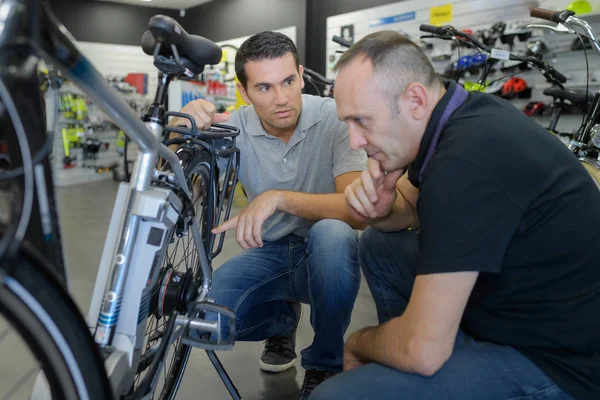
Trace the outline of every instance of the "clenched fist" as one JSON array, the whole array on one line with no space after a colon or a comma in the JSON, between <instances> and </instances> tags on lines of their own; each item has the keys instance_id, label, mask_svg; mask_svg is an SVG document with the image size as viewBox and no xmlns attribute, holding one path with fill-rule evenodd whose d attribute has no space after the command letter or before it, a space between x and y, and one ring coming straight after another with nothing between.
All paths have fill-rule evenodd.
<instances>
[{"instance_id":1,"label":"clenched fist","mask_svg":"<svg viewBox=\"0 0 600 400\"><path fill-rule=\"evenodd\" d=\"M386 173L382 169L380 164L376 159L368 158L368 170L363 171L360 177L345 188L345 196L350 210L354 217L364 223L370 221L387 217L390 213L397 197L396 183L404 173L403 169Z\"/></svg>"}]
</instances>

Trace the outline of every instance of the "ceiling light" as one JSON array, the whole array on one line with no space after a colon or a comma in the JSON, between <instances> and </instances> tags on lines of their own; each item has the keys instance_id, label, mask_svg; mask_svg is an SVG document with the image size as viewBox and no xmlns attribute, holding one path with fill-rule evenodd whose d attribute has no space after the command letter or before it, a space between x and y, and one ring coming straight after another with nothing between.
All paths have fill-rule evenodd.
<instances>
[{"instance_id":1,"label":"ceiling light","mask_svg":"<svg viewBox=\"0 0 600 400\"><path fill-rule=\"evenodd\" d=\"M145 2L149 2L153 0L139 0Z\"/></svg>"}]
</instances>

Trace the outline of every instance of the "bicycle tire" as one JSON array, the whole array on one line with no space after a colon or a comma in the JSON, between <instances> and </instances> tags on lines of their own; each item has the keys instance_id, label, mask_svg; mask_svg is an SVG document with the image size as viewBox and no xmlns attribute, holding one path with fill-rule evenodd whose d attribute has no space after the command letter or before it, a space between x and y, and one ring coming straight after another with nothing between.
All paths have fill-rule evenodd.
<instances>
[{"instance_id":1,"label":"bicycle tire","mask_svg":"<svg viewBox=\"0 0 600 400\"><path fill-rule=\"evenodd\" d=\"M10 265L10 272L3 277L0 287L0 314L9 322L40 364L49 386L53 399L110 400L113 396L100 353L94 342L81 313L72 299L48 268L40 264L40 258L30 257L22 253Z\"/></svg>"}]
</instances>

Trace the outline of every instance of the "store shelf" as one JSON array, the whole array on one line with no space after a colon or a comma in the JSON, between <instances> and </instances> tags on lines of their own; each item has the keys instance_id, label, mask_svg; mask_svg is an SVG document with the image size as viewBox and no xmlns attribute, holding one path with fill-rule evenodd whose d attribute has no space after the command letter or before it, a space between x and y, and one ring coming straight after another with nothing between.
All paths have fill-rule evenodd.
<instances>
[{"instance_id":1,"label":"store shelf","mask_svg":"<svg viewBox=\"0 0 600 400\"><path fill-rule=\"evenodd\" d=\"M237 100L237 98L236 97L232 97L219 95L206 95L206 99L209 100L221 101L236 102Z\"/></svg>"},{"instance_id":2,"label":"store shelf","mask_svg":"<svg viewBox=\"0 0 600 400\"><path fill-rule=\"evenodd\" d=\"M62 118L59 120L59 124L68 125L84 125L85 123L89 123L89 121L85 120L68 119Z\"/></svg>"}]
</instances>

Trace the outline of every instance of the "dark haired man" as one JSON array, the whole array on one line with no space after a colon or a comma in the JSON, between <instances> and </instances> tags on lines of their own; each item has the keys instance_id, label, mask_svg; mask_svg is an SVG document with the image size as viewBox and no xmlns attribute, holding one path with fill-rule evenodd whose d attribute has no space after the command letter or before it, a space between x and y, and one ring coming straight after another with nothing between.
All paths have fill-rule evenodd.
<instances>
[{"instance_id":1,"label":"dark haired man","mask_svg":"<svg viewBox=\"0 0 600 400\"><path fill-rule=\"evenodd\" d=\"M251 202L238 215L213 230L217 233L236 228L236 241L246 250L215 270L211 295L218 304L226 305L238 313L238 340L257 341L266 339L265 348L260 361L261 370L279 372L290 368L296 360L295 333L300 317L300 303L310 304L310 321L315 333L313 344L302 351L302 364L306 372L300 398L307 398L314 387L328 377L342 369L344 336L360 284L360 271L357 260L357 233L353 227L362 227L351 216L344 197L344 190L366 167L366 153L362 150L354 151L349 148L346 124L338 120L334 100L302 94L304 82L296 48L291 39L281 33L261 32L247 39L237 51L235 63L239 92L250 107L243 107L229 116L227 123L242 129L237 144L241 152L240 180ZM226 116L214 113L214 106L202 99L187 104L182 111L194 116L201 127L226 120Z\"/></svg>"},{"instance_id":2,"label":"dark haired man","mask_svg":"<svg viewBox=\"0 0 600 400\"><path fill-rule=\"evenodd\" d=\"M343 55L337 64L336 99L338 114L348 125L351 148L364 148L369 155L369 169L345 191L354 214L371 225L360 238L359 259L376 304L380 325L355 332L348 340L344 356L345 371L321 385L311 394L313 399L500 399L591 400L600 398L600 273L597 252L600 242L600 191L583 166L560 141L503 99L479 92L468 93L454 82L442 82L421 50L405 37L391 30L366 35ZM404 229L419 224L419 231Z\"/></svg>"}]
</instances>

